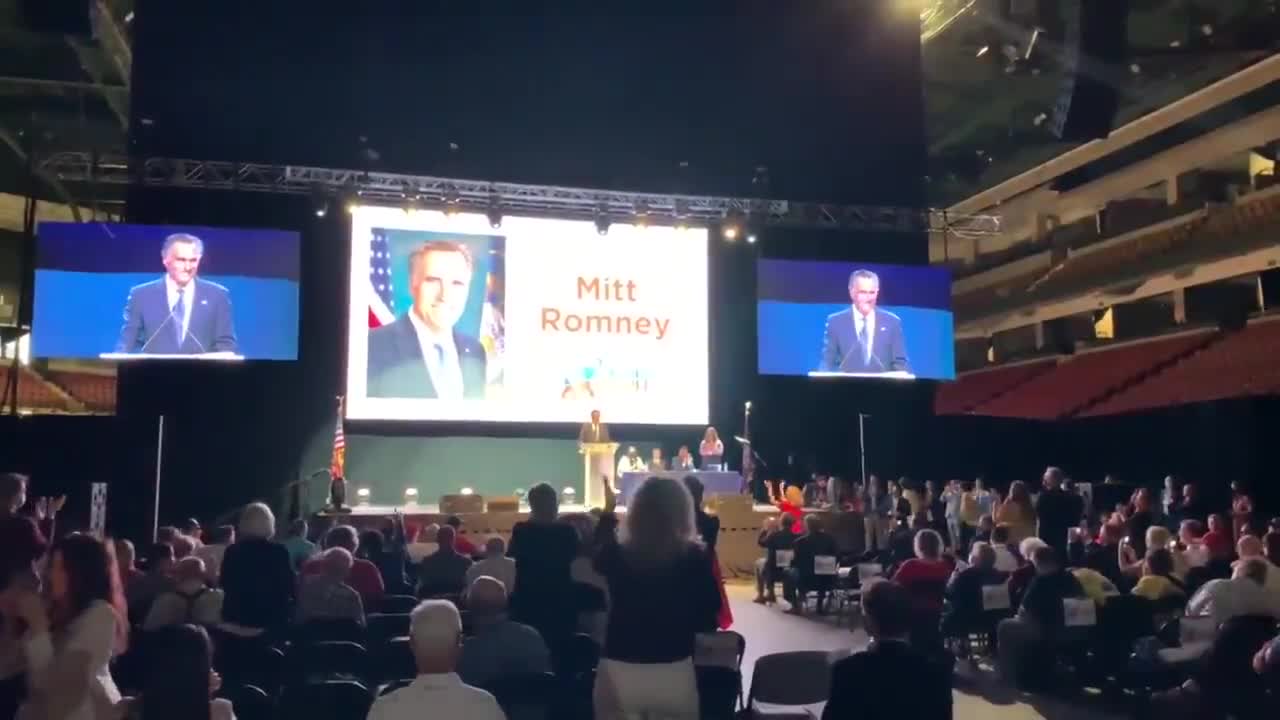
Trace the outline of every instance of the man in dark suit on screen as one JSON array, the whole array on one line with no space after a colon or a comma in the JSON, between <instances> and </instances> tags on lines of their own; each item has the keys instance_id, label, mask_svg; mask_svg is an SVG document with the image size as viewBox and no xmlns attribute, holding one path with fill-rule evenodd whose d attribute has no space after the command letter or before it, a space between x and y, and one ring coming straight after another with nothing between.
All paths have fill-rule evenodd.
<instances>
[{"instance_id":1,"label":"man in dark suit on screen","mask_svg":"<svg viewBox=\"0 0 1280 720\"><path fill-rule=\"evenodd\" d=\"M224 286L196 278L203 253L203 244L200 238L184 232L166 236L161 255L166 274L164 278L135 286L130 291L123 314L123 325L114 351L120 353L159 354L193 354L217 352L235 352L237 348L229 291Z\"/></svg>"},{"instance_id":2,"label":"man in dark suit on screen","mask_svg":"<svg viewBox=\"0 0 1280 720\"><path fill-rule=\"evenodd\" d=\"M368 397L447 399L483 398L486 384L486 354L480 342L455 328L466 308L473 271L473 260L466 246L456 242L431 241L412 253L409 259L410 288L413 304L407 313L388 325L370 331L368 347Z\"/></svg>"},{"instance_id":3,"label":"man in dark suit on screen","mask_svg":"<svg viewBox=\"0 0 1280 720\"><path fill-rule=\"evenodd\" d=\"M910 372L901 321L895 314L878 308L879 276L870 270L858 269L850 275L848 288L852 306L848 309L830 315L827 320L820 369L825 372L864 373Z\"/></svg>"}]
</instances>

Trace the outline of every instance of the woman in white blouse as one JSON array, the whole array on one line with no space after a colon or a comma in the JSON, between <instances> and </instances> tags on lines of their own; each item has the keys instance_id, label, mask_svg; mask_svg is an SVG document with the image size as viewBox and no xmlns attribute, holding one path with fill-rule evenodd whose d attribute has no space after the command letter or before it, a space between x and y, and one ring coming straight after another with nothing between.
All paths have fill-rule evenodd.
<instances>
[{"instance_id":1,"label":"woman in white blouse","mask_svg":"<svg viewBox=\"0 0 1280 720\"><path fill-rule=\"evenodd\" d=\"M109 547L90 535L74 534L59 541L51 550L48 583L50 598L48 607L31 591L15 590L4 596L5 614L19 617L28 628L22 639L28 670L29 698L18 713L19 720L109 720L118 716L116 704L122 699L108 668L113 655L123 650L127 635L126 614L115 562Z\"/></svg>"},{"instance_id":2,"label":"woman in white blouse","mask_svg":"<svg viewBox=\"0 0 1280 720\"><path fill-rule=\"evenodd\" d=\"M724 446L714 426L708 426L699 447L699 451L702 461L702 470L718 470L722 468L722 458L724 451Z\"/></svg>"}]
</instances>

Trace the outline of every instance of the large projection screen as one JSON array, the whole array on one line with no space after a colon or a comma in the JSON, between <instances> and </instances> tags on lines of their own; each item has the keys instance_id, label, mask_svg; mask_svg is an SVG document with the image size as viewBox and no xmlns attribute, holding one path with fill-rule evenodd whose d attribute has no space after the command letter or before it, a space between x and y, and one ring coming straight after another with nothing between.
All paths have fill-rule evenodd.
<instances>
[{"instance_id":1,"label":"large projection screen","mask_svg":"<svg viewBox=\"0 0 1280 720\"><path fill-rule=\"evenodd\" d=\"M413 211L374 205L352 208L352 228L346 414L349 419L390 420L529 422L581 422L596 408L611 423L698 425L708 422L707 230L615 224L603 236L592 221L506 216L496 228L484 214Z\"/></svg>"}]
</instances>

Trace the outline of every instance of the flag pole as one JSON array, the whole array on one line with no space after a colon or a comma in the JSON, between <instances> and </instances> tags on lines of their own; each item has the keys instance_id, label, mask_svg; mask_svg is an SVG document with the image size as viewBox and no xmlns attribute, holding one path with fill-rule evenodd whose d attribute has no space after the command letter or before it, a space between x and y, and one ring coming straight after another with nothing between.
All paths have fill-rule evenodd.
<instances>
[{"instance_id":1,"label":"flag pole","mask_svg":"<svg viewBox=\"0 0 1280 720\"><path fill-rule=\"evenodd\" d=\"M158 421L155 472L154 480L152 530L152 542L158 541L158 535L160 504L160 498L162 471L165 416L160 414Z\"/></svg>"}]
</instances>

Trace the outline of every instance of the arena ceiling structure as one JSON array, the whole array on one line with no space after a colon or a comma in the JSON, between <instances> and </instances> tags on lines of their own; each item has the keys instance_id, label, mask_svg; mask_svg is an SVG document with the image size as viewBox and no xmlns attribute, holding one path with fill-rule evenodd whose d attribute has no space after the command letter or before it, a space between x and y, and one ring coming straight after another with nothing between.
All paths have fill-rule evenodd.
<instances>
[{"instance_id":1,"label":"arena ceiling structure","mask_svg":"<svg viewBox=\"0 0 1280 720\"><path fill-rule=\"evenodd\" d=\"M1044 163L1085 143L1060 141L1051 131L1053 111L1063 92L1068 17L1086 0L929 0L922 15L924 89L930 144L929 202L936 207L950 206ZM1274 52L1280 31L1275 0L1111 0L1129 3L1127 59L1105 78L1119 91L1119 109L1111 127L1118 128L1248 67ZM1163 148L1148 145L1140 151L1151 155Z\"/></svg>"}]
</instances>

